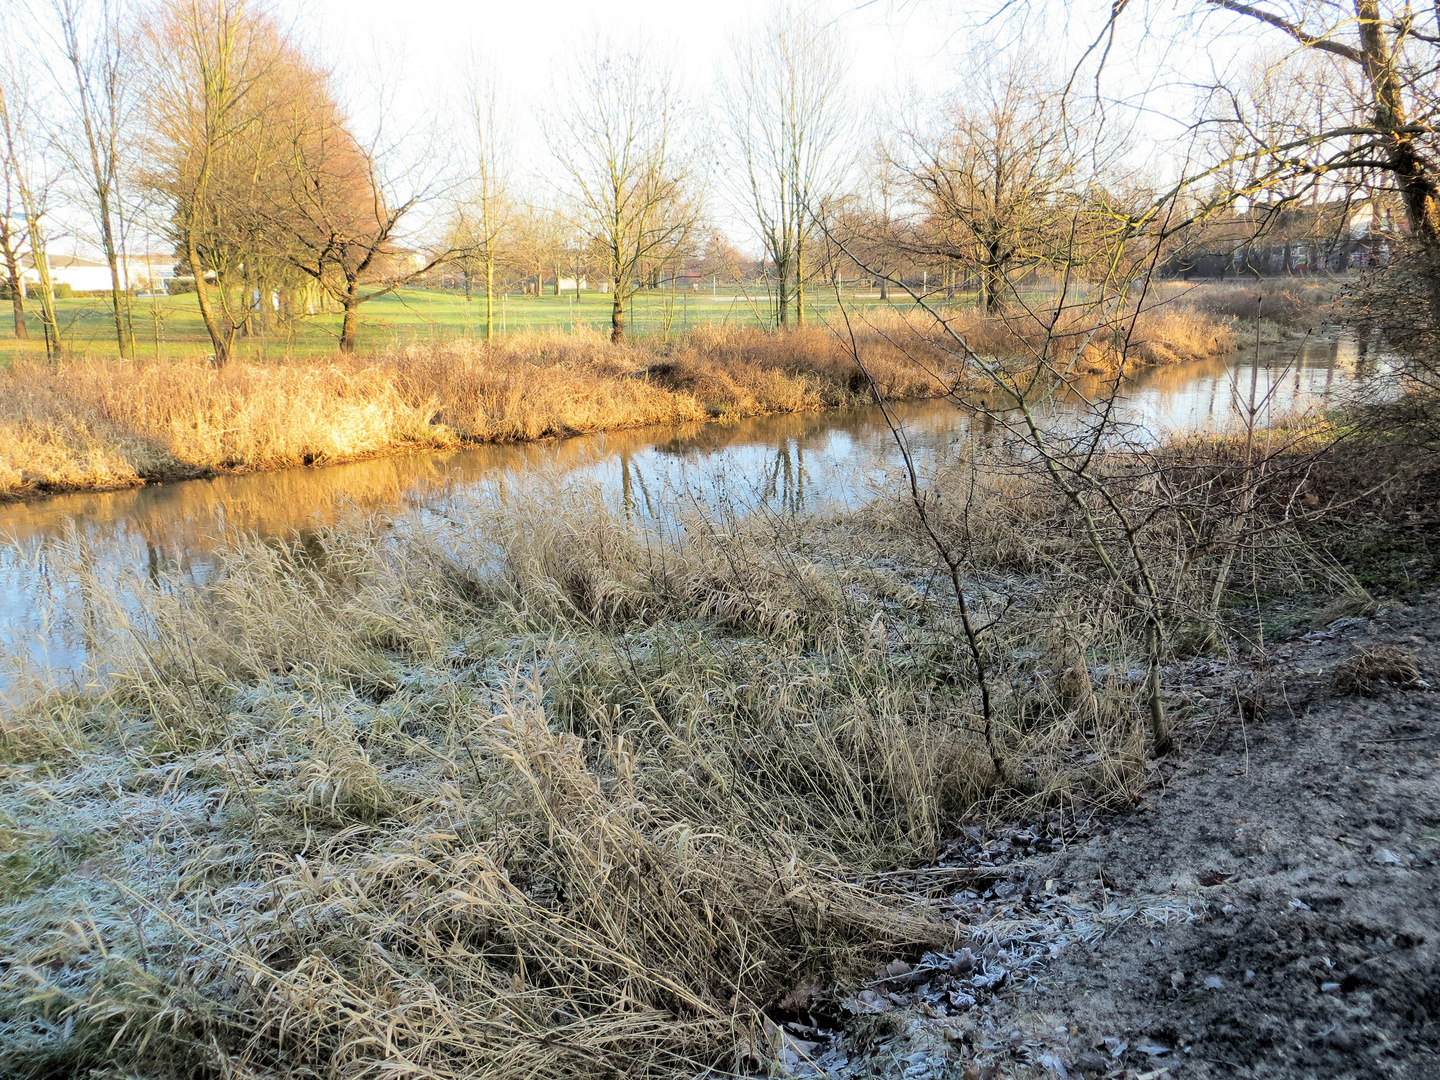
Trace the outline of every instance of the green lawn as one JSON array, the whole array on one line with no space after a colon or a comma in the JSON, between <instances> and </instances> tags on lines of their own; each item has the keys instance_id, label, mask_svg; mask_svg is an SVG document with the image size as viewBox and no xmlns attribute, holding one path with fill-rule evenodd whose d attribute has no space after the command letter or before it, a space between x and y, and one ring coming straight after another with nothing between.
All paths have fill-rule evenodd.
<instances>
[{"instance_id":1,"label":"green lawn","mask_svg":"<svg viewBox=\"0 0 1440 1080\"><path fill-rule=\"evenodd\" d=\"M415 343L443 342L484 336L484 296L466 302L461 294L408 288L372 301L362 306L358 350L373 353ZM627 314L628 332L635 337L663 337L700 323L718 322L736 325L761 325L769 320L768 299L761 290L749 296L733 291L703 289L697 292L643 292L632 298ZM208 341L193 294L132 299L132 318L138 356L172 358L208 351ZM577 301L573 295L535 297L512 293L496 300L495 332L501 335L540 329L609 328L610 295L585 291ZM341 322L338 313L301 318L270 332L236 339L240 355L258 360L325 354L335 349ZM74 355L113 356L116 352L113 321L107 297L91 296L57 301L58 320L67 349ZM32 306L29 342L20 342L10 336L10 304L0 304L0 363L44 352ZM834 295L817 289L811 310L821 314L834 307ZM874 293L855 297L866 308L880 304Z\"/></svg>"}]
</instances>

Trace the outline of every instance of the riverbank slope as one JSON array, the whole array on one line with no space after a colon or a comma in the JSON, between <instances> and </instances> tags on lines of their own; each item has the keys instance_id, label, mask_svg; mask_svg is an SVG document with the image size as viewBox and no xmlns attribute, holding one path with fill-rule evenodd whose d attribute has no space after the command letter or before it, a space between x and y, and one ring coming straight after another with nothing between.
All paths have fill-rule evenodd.
<instances>
[{"instance_id":1,"label":"riverbank slope","mask_svg":"<svg viewBox=\"0 0 1440 1080\"><path fill-rule=\"evenodd\" d=\"M217 372L202 358L166 362L68 361L54 367L33 362L0 369L0 499L70 490L100 490L215 473L338 463L380 455L552 437L640 426L810 411L871 402L868 373L890 399L943 395L954 362L901 319L859 327L856 341L867 372L858 368L847 341L823 326L774 334L752 329L698 328L681 341L612 345L594 332L515 336L491 347L472 342L409 348L390 354L262 364L237 361ZM1129 340L1126 363L1141 366L1220 356L1235 344L1233 319L1175 307L1142 315ZM1034 319L965 326L973 347L1002 356L1020 356L1044 330ZM1113 344L1074 333L1061 344L1077 351L1079 371L1105 372L1120 363Z\"/></svg>"}]
</instances>

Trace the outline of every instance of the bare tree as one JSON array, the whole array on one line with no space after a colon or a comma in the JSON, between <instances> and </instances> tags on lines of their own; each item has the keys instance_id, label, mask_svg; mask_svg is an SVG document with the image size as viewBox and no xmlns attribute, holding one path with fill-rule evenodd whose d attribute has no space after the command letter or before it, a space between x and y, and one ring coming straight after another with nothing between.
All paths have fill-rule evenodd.
<instances>
[{"instance_id":1,"label":"bare tree","mask_svg":"<svg viewBox=\"0 0 1440 1080\"><path fill-rule=\"evenodd\" d=\"M643 52L624 52L598 47L581 61L562 116L558 110L545 118L545 136L572 185L580 227L603 254L604 270L612 281L611 341L624 341L627 303L641 283L646 269L652 271L680 255L700 219L699 201L691 190L690 160L681 145L679 126L683 117L674 72L647 60Z\"/></svg>"},{"instance_id":2,"label":"bare tree","mask_svg":"<svg viewBox=\"0 0 1440 1080\"><path fill-rule=\"evenodd\" d=\"M22 274L22 255L24 239L23 214L13 173L9 168L0 169L0 270L4 276L3 281L11 296L13 315L13 333L16 338L23 340L29 337L25 316L25 286ZM4 88L0 85L0 114L5 111Z\"/></svg>"},{"instance_id":3,"label":"bare tree","mask_svg":"<svg viewBox=\"0 0 1440 1080\"><path fill-rule=\"evenodd\" d=\"M0 170L3 174L6 204L0 212L7 216L4 243L12 288L17 288L14 304L17 336L23 336L23 283L13 280L22 277L19 266L11 266L12 249L17 264L21 249L26 250L36 274L42 327L48 357L55 358L60 350L53 286L47 257L44 218L49 183L36 176L38 150L31 121L29 95L23 67L8 46L15 38L7 34L7 45L0 45ZM18 226L14 212L18 208L24 226Z\"/></svg>"},{"instance_id":4,"label":"bare tree","mask_svg":"<svg viewBox=\"0 0 1440 1080\"><path fill-rule=\"evenodd\" d=\"M1440 106L1440 6L1416 9L1411 4L1366 0L1309 0L1303 3L1203 0L1204 7L1235 13L1268 30L1301 53L1321 54L1348 69L1350 85L1358 88L1348 117L1323 109L1276 144L1261 141L1242 150L1247 157L1271 163L1261 176L1273 184L1290 181L1297 172L1360 173L1386 172L1402 198L1412 236L1429 251L1440 251L1440 148L1436 127Z\"/></svg>"},{"instance_id":5,"label":"bare tree","mask_svg":"<svg viewBox=\"0 0 1440 1080\"><path fill-rule=\"evenodd\" d=\"M121 185L126 132L133 119L130 62L119 0L53 0L56 28L70 84L61 88L60 100L69 103L71 122L60 128L58 142L84 186L103 255L110 272L112 309L118 350L123 359L134 355L134 341L130 318L125 253L126 230Z\"/></svg>"},{"instance_id":6,"label":"bare tree","mask_svg":"<svg viewBox=\"0 0 1440 1080\"><path fill-rule=\"evenodd\" d=\"M485 339L491 340L494 329L495 270L505 235L513 222L508 193L511 166L512 132L508 109L496 71L488 62L472 53L465 64L465 111L470 122L467 234L464 240L483 274L485 289Z\"/></svg>"},{"instance_id":7,"label":"bare tree","mask_svg":"<svg viewBox=\"0 0 1440 1080\"><path fill-rule=\"evenodd\" d=\"M908 255L900 209L906 176L895 164L896 155L881 141L877 141L865 164L857 190L839 202L831 225L846 237L846 248L860 258L858 263L843 261L834 269L837 274L859 269L863 277L871 267L879 270L878 283L881 301L889 301L891 278L899 268L899 261Z\"/></svg>"},{"instance_id":8,"label":"bare tree","mask_svg":"<svg viewBox=\"0 0 1440 1080\"><path fill-rule=\"evenodd\" d=\"M384 174L378 142L363 147L335 113L331 113L291 143L287 173L288 187L272 218L276 231L285 233L279 249L293 268L318 284L342 309L342 325L338 343L342 353L355 351L361 305L406 285L453 258L454 252L442 244L438 250L422 253L405 248L403 228L412 214L437 194L437 180L423 175L414 184L420 165L403 170L398 181Z\"/></svg>"},{"instance_id":9,"label":"bare tree","mask_svg":"<svg viewBox=\"0 0 1440 1080\"><path fill-rule=\"evenodd\" d=\"M198 306L212 345L214 365L224 367L231 358L236 335L249 316L248 308L233 293L232 278L245 257L239 244L233 185L247 158L253 162L255 153L246 154L243 142L260 129L263 100L262 83L278 62L279 37L271 23L251 13L245 0L190 0L163 9L145 27L151 79L147 101L151 152L157 167L151 182L172 203L172 231L181 255L194 277Z\"/></svg>"},{"instance_id":10,"label":"bare tree","mask_svg":"<svg viewBox=\"0 0 1440 1080\"><path fill-rule=\"evenodd\" d=\"M923 208L923 220L908 240L913 250L954 261L976 274L983 310L993 315L1010 296L1016 275L1074 257L1078 251L1070 241L1079 161L1073 130L1067 122L1059 91L1046 89L1047 77L1031 62L1016 59L986 66L944 105L937 131L907 131L908 160L902 165L913 183L915 199Z\"/></svg>"},{"instance_id":11,"label":"bare tree","mask_svg":"<svg viewBox=\"0 0 1440 1080\"><path fill-rule=\"evenodd\" d=\"M737 194L753 223L776 274L776 323L789 326L792 302L796 324L805 322L806 248L814 234L816 216L841 188L851 147L853 120L843 89L847 67L837 28L783 5L756 34L734 41L730 66L722 86L730 148L736 164Z\"/></svg>"}]
</instances>

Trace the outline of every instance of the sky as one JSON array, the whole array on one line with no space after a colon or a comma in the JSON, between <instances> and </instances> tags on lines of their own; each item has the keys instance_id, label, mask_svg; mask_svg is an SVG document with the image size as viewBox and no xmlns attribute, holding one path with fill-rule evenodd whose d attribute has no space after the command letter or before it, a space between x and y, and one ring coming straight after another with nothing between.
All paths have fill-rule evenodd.
<instances>
[{"instance_id":1,"label":"sky","mask_svg":"<svg viewBox=\"0 0 1440 1080\"><path fill-rule=\"evenodd\" d=\"M414 0L267 0L265 7L293 30L319 60L337 71L360 137L382 111L376 107L380 87L386 91L388 134L425 131L432 122L444 133L462 122L444 103L457 90L459 63L468 51L479 51L492 64L515 105L517 171L534 198L545 199L558 178L534 120L534 110L550 103L571 59L602 36L616 43L644 41L670 57L695 105L713 104L718 73L734 38L762 24L780 8L777 0L725 0L717 3L647 0ZM1026 11L1028 26L1022 38L1015 36L1016 19L986 25L985 15L1005 0L795 0L810 17L838 26L851 62L850 92L877 129L897 112L964 88L968 73L989 41L1019 49L1066 72L1101 27L1110 4L1101 0L1015 0L1008 12ZM1215 66L1232 66L1256 45L1252 26L1216 46L1217 16L1211 16L1203 34L1176 17L1177 10L1202 8L1200 1L1134 0L1124 39L1109 61L1107 93L1128 103L1120 112L1146 127L1141 149L1160 180L1165 156L1153 146L1177 133L1170 117L1194 97L1191 82L1209 82ZM755 247L743 220L713 183L708 216L745 249ZM430 143L411 138L412 151L432 154ZM867 153L873 130L856 149L856 159Z\"/></svg>"},{"instance_id":2,"label":"sky","mask_svg":"<svg viewBox=\"0 0 1440 1080\"><path fill-rule=\"evenodd\" d=\"M653 0L544 0L537 2L482 0L421 0L404 8L404 19L397 19L395 0L280 0L276 10L293 10L298 23L331 38L340 35L365 52L374 40L403 49L405 70L416 90L442 79L457 53L473 42L491 57L513 88L527 99L542 98L566 59L601 33L620 43L629 39L650 41L670 52L694 89L702 94L711 85L732 37L765 20L778 6L774 0L724 0L715 4ZM884 3L867 4L812 2L803 7L816 19L838 22L853 49L856 87L896 86L913 78L924 81L946 80L955 62L954 35L946 27L960 23L942 5L908 4L898 9Z\"/></svg>"},{"instance_id":3,"label":"sky","mask_svg":"<svg viewBox=\"0 0 1440 1080\"><path fill-rule=\"evenodd\" d=\"M348 71L352 102L360 106L379 66L387 69L396 114L416 115L444 99L460 56L475 47L493 63L518 103L517 155L543 182L551 167L527 106L545 106L568 61L602 35L613 42L646 41L671 56L696 104L714 100L717 74L734 37L766 21L780 6L777 0L727 0L705 3L652 0L418 0L398 5L392 0L272 0L272 10L293 22L323 60ZM810 16L838 25L852 61L851 92L871 119L880 122L894 110L964 87L967 72L988 40L1015 47L1017 19L986 24L985 16L1001 6L1026 13L1027 29L1019 47L1066 73L1095 37L1111 4L1097 0L1022 0L1016 5L993 0L796 0ZM1107 93L1129 103L1150 140L1172 139L1179 129L1165 118L1185 110L1194 97L1193 84L1210 82L1217 68L1234 68L1256 45L1253 23L1226 37L1234 18L1211 11L1200 28L1178 13L1205 9L1202 2L1135 0L1124 22L1125 34L1109 61Z\"/></svg>"},{"instance_id":4,"label":"sky","mask_svg":"<svg viewBox=\"0 0 1440 1080\"><path fill-rule=\"evenodd\" d=\"M458 59L473 47L489 60L517 104L516 157L527 186L541 199L556 176L533 120L533 106L546 106L569 61L602 35L612 42L645 41L673 59L695 104L713 103L718 73L733 39L771 18L780 5L774 0L727 0L717 3L677 3L672 0L545 0L541 2L425 0L399 6L392 0L273 0L272 10L293 24L324 62L338 66L348 84L352 110L365 113L379 69L393 92L390 114L416 117L439 108L454 81ZM837 25L851 57L850 93L861 103L861 117L882 125L887 115L962 87L978 53L998 30L983 23L984 3L931 0L878 0L872 3L837 0L799 0L810 17ZM1091 40L1109 4L1047 5L1034 3L1027 49L1043 48L1042 60L1067 66ZM746 250L755 246L744 222L719 192L708 199L709 217ZM453 123L442 115L441 129ZM1014 33L998 31L1006 42ZM857 158L869 150L857 145Z\"/></svg>"},{"instance_id":5,"label":"sky","mask_svg":"<svg viewBox=\"0 0 1440 1080\"><path fill-rule=\"evenodd\" d=\"M384 81L395 88L391 113L415 117L440 108L455 79L457 61L473 48L493 64L506 93L517 103L515 156L523 184L542 200L558 178L534 120L534 108L550 104L568 63L601 36L613 43L645 42L670 58L692 103L703 108L712 101L719 72L734 38L764 22L780 7L776 0L725 0L716 4L651 0L546 0L542 2L430 0L399 6L393 0L272 0L271 11L291 21L323 61L340 66L354 112L366 113L374 101L376 71L385 70ZM871 115L953 85L961 75L970 19L953 15L943 4L852 3L811 0L802 7L814 19L838 24L851 56L850 90ZM745 249L755 246L746 224L716 191L707 200L707 217Z\"/></svg>"}]
</instances>

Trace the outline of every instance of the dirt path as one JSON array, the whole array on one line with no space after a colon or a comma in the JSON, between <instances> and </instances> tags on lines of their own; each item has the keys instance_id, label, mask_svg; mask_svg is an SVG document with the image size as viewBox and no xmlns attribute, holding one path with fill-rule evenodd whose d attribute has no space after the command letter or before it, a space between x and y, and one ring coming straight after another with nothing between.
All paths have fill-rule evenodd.
<instances>
[{"instance_id":1,"label":"dirt path","mask_svg":"<svg viewBox=\"0 0 1440 1080\"><path fill-rule=\"evenodd\" d=\"M1440 604L1434 598L1369 619L1347 619L1274 648L1270 668L1195 662L1171 670L1171 688L1205 712L1188 733L1187 744L1134 811L1079 827L1056 818L967 837L947 859L971 884L948 897L948 913L975 928L966 948L902 968L847 1001L848 1031L818 1064L832 1074L934 1077L1315 1078L1440 1077L1440 695ZM1381 653L1355 673L1355 661L1380 646L1401 652ZM1405 654L1418 661L1418 681L1403 670ZM1368 671L1391 679L1362 688ZM958 869L987 863L994 867L978 875Z\"/></svg>"}]
</instances>

